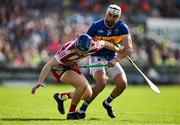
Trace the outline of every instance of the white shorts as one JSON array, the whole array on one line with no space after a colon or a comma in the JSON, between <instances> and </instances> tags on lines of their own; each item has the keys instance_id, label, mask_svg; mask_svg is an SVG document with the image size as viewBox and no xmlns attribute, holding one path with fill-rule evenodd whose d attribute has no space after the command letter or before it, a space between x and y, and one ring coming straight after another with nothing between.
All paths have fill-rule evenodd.
<instances>
[{"instance_id":1,"label":"white shorts","mask_svg":"<svg viewBox=\"0 0 180 125\"><path fill-rule=\"evenodd\" d=\"M105 67L91 67L90 70L90 74L92 74L94 78L94 76L95 72L99 70L103 70L106 74L108 77L108 79L109 77L112 81L117 74L125 73L123 69L119 63L117 62L115 66L111 68ZM93 64L93 65L98 64L106 64L107 62L107 60L105 58L101 57L92 57L92 55L89 61L90 65Z\"/></svg>"}]
</instances>

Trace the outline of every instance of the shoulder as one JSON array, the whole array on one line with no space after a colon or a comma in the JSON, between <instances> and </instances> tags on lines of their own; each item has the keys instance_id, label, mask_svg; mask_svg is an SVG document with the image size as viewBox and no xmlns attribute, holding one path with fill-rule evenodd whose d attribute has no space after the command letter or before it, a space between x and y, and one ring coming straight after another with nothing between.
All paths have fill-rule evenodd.
<instances>
[{"instance_id":1,"label":"shoulder","mask_svg":"<svg viewBox=\"0 0 180 125\"><path fill-rule=\"evenodd\" d=\"M93 23L94 26L97 26L105 24L104 23L104 19L100 19L102 20L98 20Z\"/></svg>"},{"instance_id":2,"label":"shoulder","mask_svg":"<svg viewBox=\"0 0 180 125\"><path fill-rule=\"evenodd\" d=\"M104 23L104 19L101 19L96 21L93 23L99 24Z\"/></svg>"},{"instance_id":3,"label":"shoulder","mask_svg":"<svg viewBox=\"0 0 180 125\"><path fill-rule=\"evenodd\" d=\"M117 22L116 28L117 26L119 30L120 28L120 32L123 34L128 34L129 33L129 29L126 23L120 20Z\"/></svg>"},{"instance_id":4,"label":"shoulder","mask_svg":"<svg viewBox=\"0 0 180 125\"><path fill-rule=\"evenodd\" d=\"M129 29L126 23L120 20L119 20L117 24L118 26L125 29Z\"/></svg>"},{"instance_id":5,"label":"shoulder","mask_svg":"<svg viewBox=\"0 0 180 125\"><path fill-rule=\"evenodd\" d=\"M101 20L95 21L89 28L87 32L87 34L91 36L92 37L94 37L97 33L98 29L103 27L104 23L104 21L102 18Z\"/></svg>"}]
</instances>

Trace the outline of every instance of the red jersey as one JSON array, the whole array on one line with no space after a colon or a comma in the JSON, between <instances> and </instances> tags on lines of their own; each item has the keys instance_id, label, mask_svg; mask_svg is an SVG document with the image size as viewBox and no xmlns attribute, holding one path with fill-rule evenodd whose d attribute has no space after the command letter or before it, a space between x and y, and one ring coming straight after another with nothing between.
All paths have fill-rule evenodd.
<instances>
[{"instance_id":1,"label":"red jersey","mask_svg":"<svg viewBox=\"0 0 180 125\"><path fill-rule=\"evenodd\" d=\"M103 46L98 42L96 42L92 40L91 42L91 46L89 50L85 53L82 55L77 54L76 51L77 51L76 46L76 40L72 41L70 41L65 44L60 50L58 50L54 57L55 57L55 58L60 64L65 65L71 65L73 63L77 62L81 59L87 56L96 52L100 49L104 47L105 46Z\"/></svg>"},{"instance_id":2,"label":"red jersey","mask_svg":"<svg viewBox=\"0 0 180 125\"><path fill-rule=\"evenodd\" d=\"M58 82L60 82L62 78L62 75L68 70L72 70L77 73L80 74L81 74L80 70L77 63L79 60L87 56L96 52L100 49L104 47L100 42L96 42L92 40L91 42L91 46L89 50L85 53L82 55L77 54L76 43L77 40L73 40L75 41L70 41L67 43L58 51L57 52L54 57L55 57L55 58L60 64L61 70L59 71L52 69L52 73L55 78L56 78Z\"/></svg>"}]
</instances>

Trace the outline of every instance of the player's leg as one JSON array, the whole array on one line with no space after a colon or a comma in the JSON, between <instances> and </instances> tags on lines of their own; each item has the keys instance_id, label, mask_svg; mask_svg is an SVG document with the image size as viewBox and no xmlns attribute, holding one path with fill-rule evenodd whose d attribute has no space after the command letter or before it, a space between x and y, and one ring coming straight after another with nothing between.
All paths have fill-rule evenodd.
<instances>
[{"instance_id":1,"label":"player's leg","mask_svg":"<svg viewBox=\"0 0 180 125\"><path fill-rule=\"evenodd\" d=\"M80 118L85 118L85 113L88 106L97 96L105 87L106 86L107 78L106 74L105 69L104 67L99 67L97 68L91 68L91 73L93 76L96 82L94 86L92 87L92 91L93 91L92 95L90 99L86 99L83 103L78 111L78 112L80 116ZM96 57L95 61L97 65L97 63L100 64L104 64L106 63L104 59L103 58L99 58L97 59ZM92 64L94 64L93 62Z\"/></svg>"},{"instance_id":2,"label":"player's leg","mask_svg":"<svg viewBox=\"0 0 180 125\"><path fill-rule=\"evenodd\" d=\"M62 114L64 114L65 113L64 102L66 99L71 98L70 93L69 92L63 93L62 93L58 92L60 93L55 93L54 96L53 96L57 103L58 111ZM59 83L62 81L60 80L64 72L67 71L66 69L62 68L62 69L58 71L54 69L51 70L52 75L56 78L57 82L58 83Z\"/></svg>"},{"instance_id":3,"label":"player's leg","mask_svg":"<svg viewBox=\"0 0 180 125\"><path fill-rule=\"evenodd\" d=\"M85 75L82 75L83 79L87 82L85 83L88 83L88 85L81 99L82 100L88 100L92 97L92 93L93 93L92 89L89 83L85 77L83 76Z\"/></svg>"},{"instance_id":4,"label":"player's leg","mask_svg":"<svg viewBox=\"0 0 180 125\"><path fill-rule=\"evenodd\" d=\"M76 89L74 92L70 92L56 93L54 95L54 99L56 100L59 112L62 114L66 113L65 112L64 103L65 100L70 99L74 96L75 93L76 95ZM84 81L87 81L84 83L89 83L88 82L85 77L83 77L85 76L81 74L79 68L68 69L66 68L62 68L62 69L58 71L56 70L52 70L52 73L55 78L56 78L57 82L61 82L62 81L62 77L64 77L64 73L68 70L72 70L78 74L80 74L83 80L84 78ZM92 90L90 85L88 84L88 88L87 86L85 93L83 95L82 100L86 100L90 98L90 95L92 95ZM75 76L74 79L76 79Z\"/></svg>"},{"instance_id":5,"label":"player's leg","mask_svg":"<svg viewBox=\"0 0 180 125\"><path fill-rule=\"evenodd\" d=\"M81 75L71 70L69 70L65 72L62 77L62 81L65 83L67 83L71 85L75 88L75 91L73 93L71 99L72 97L71 105L69 109L69 112L67 116L67 119L79 119L76 116L76 107L80 101L83 96L85 92L85 91L89 91L86 95L87 98L90 98L92 93L88 86L89 86L89 84L87 80Z\"/></svg>"},{"instance_id":6,"label":"player's leg","mask_svg":"<svg viewBox=\"0 0 180 125\"><path fill-rule=\"evenodd\" d=\"M115 118L115 112L113 110L111 105L109 104L124 91L127 85L127 80L126 75L124 71L118 62L115 67L107 69L107 72L109 76L113 81L113 82L115 85L114 89L113 90L109 96L103 101L103 105L105 109L106 109L108 114L111 118Z\"/></svg>"},{"instance_id":7,"label":"player's leg","mask_svg":"<svg viewBox=\"0 0 180 125\"><path fill-rule=\"evenodd\" d=\"M118 96L124 91L127 85L127 80L126 75L124 72L120 74L117 74L113 80L114 85L115 83L115 87L112 92L112 94L111 92L112 97L116 98Z\"/></svg>"},{"instance_id":8,"label":"player's leg","mask_svg":"<svg viewBox=\"0 0 180 125\"><path fill-rule=\"evenodd\" d=\"M96 82L96 83L92 88L93 93L92 91L92 97L88 99L85 99L85 100L81 106L78 111L79 115L78 113L80 119L84 119L86 116L85 111L86 113L86 110L89 105L97 96L105 87L107 79L105 76L106 76L104 72L100 71L98 71L94 74L96 74L94 78L95 78Z\"/></svg>"}]
</instances>

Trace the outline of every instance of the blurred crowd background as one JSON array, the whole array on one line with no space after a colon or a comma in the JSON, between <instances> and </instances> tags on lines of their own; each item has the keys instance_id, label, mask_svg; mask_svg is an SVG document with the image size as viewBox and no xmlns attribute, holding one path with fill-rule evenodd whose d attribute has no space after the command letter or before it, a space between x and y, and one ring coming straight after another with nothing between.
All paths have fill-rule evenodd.
<instances>
[{"instance_id":1,"label":"blurred crowd background","mask_svg":"<svg viewBox=\"0 0 180 125\"><path fill-rule=\"evenodd\" d=\"M131 57L140 65L152 67L155 66L180 66L180 41L171 41L167 39L159 39L159 37L153 37L147 33L147 28L146 23L148 18L163 18L180 19L180 0L35 0L0 0L0 67L38 67L45 63L64 43L75 38L79 34L87 32L88 27L95 21L104 17L105 11L110 3L114 3L120 6L122 10L121 20L122 20L128 24L132 36L134 47L134 51Z\"/></svg>"}]
</instances>

